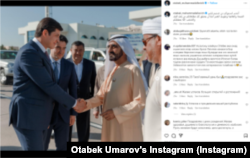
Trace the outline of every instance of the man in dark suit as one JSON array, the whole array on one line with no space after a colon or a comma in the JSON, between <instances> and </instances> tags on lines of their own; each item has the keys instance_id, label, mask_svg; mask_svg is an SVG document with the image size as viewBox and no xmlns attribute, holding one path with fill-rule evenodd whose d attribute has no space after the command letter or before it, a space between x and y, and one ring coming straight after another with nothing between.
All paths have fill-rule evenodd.
<instances>
[{"instance_id":1,"label":"man in dark suit","mask_svg":"<svg viewBox=\"0 0 250 158\"><path fill-rule=\"evenodd\" d=\"M83 58L84 52L84 45L81 41L77 41L73 43L71 47L72 59L69 59L74 63L77 76L77 85L78 83L77 90L77 97L79 98L88 99L92 97L93 97L94 93L95 80L96 76L96 72L95 63L92 61ZM90 132L90 110L87 111L82 113L78 113L76 120L78 139L79 142L87 142L89 138ZM71 141L72 129L72 125L70 128L70 132L69 141Z\"/></svg>"},{"instance_id":2,"label":"man in dark suit","mask_svg":"<svg viewBox=\"0 0 250 158\"><path fill-rule=\"evenodd\" d=\"M76 74L74 66L75 65L71 62L63 58L65 53L66 46L68 42L67 38L62 35L61 34L59 38L60 40L57 44L54 49L51 49L50 60L51 58L51 65L54 71L54 74L57 81L57 83L63 90L67 92L68 91L70 95L74 98L77 98L77 89ZM53 119L52 123L47 131L47 134L45 144L45 150L48 150L49 143L52 130L54 130L55 136L55 140L56 146L58 151L64 150L65 152L67 149L67 144L69 133L69 127L73 125L75 121L76 117L75 119L77 113L72 109L70 111L66 109L59 103L56 102L52 117Z\"/></svg>"},{"instance_id":3,"label":"man in dark suit","mask_svg":"<svg viewBox=\"0 0 250 158\"><path fill-rule=\"evenodd\" d=\"M149 60L143 60L142 63L141 68L147 81L148 87L151 88L153 81L154 75L156 71L156 70L159 66L159 64L152 64L154 63L147 61Z\"/></svg>"},{"instance_id":4,"label":"man in dark suit","mask_svg":"<svg viewBox=\"0 0 250 158\"><path fill-rule=\"evenodd\" d=\"M22 47L18 52L15 61L14 70L13 95L10 103L9 110L10 117L9 120L9 125L12 124L23 149L24 150L44 150L45 133L49 126L51 121L52 112L55 105L55 101L57 102L66 109L69 110L73 107L75 111L80 112L86 107L85 102L79 99L77 100L62 89L56 82L53 73L48 55L46 51L47 48L54 48L59 39L60 31L62 31L62 27L58 22L51 18L44 18L39 23L37 27L34 39Z\"/></svg>"}]
</instances>

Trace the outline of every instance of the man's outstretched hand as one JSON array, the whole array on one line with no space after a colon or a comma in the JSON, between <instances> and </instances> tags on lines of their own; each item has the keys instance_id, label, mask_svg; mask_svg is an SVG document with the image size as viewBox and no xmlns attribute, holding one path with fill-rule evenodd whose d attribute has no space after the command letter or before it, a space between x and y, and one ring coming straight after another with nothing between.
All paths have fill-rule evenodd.
<instances>
[{"instance_id":1,"label":"man's outstretched hand","mask_svg":"<svg viewBox=\"0 0 250 158\"><path fill-rule=\"evenodd\" d=\"M73 109L78 113L82 113L87 107L86 102L84 99L77 99L77 101L76 105Z\"/></svg>"}]
</instances>

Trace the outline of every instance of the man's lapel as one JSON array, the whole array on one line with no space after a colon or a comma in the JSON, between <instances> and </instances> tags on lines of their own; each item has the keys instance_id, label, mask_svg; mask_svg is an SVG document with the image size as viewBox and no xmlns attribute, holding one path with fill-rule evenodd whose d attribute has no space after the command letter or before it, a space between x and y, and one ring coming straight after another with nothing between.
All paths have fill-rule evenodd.
<instances>
[{"instance_id":1,"label":"man's lapel","mask_svg":"<svg viewBox=\"0 0 250 158\"><path fill-rule=\"evenodd\" d=\"M39 54L45 61L51 68L50 59L49 61L46 55L41 49L35 42L31 40L30 43L31 45L35 47Z\"/></svg>"},{"instance_id":2,"label":"man's lapel","mask_svg":"<svg viewBox=\"0 0 250 158\"><path fill-rule=\"evenodd\" d=\"M41 49L35 42L31 40L30 43L33 47L35 47L38 52L38 53L42 58L45 62L45 66L51 75L53 80L54 82L55 80L55 76L54 75L53 68L51 66L50 59L49 61L46 55Z\"/></svg>"},{"instance_id":3,"label":"man's lapel","mask_svg":"<svg viewBox=\"0 0 250 158\"><path fill-rule=\"evenodd\" d=\"M80 83L78 80L78 76L76 76L77 84L78 86Z\"/></svg>"},{"instance_id":4,"label":"man's lapel","mask_svg":"<svg viewBox=\"0 0 250 158\"><path fill-rule=\"evenodd\" d=\"M77 72L75 70L76 73L76 79L77 85L79 85L78 76L77 77ZM69 57L68 61L72 62L74 65L74 69L75 69L75 65L71 57L70 59Z\"/></svg>"},{"instance_id":5,"label":"man's lapel","mask_svg":"<svg viewBox=\"0 0 250 158\"><path fill-rule=\"evenodd\" d=\"M82 75L80 80L80 84L83 80L84 76L84 74L88 74L86 72L88 69L86 62L84 61L85 59L83 57L83 66Z\"/></svg>"},{"instance_id":6,"label":"man's lapel","mask_svg":"<svg viewBox=\"0 0 250 158\"><path fill-rule=\"evenodd\" d=\"M156 71L159 66L159 64L155 64L155 73Z\"/></svg>"},{"instance_id":7,"label":"man's lapel","mask_svg":"<svg viewBox=\"0 0 250 158\"><path fill-rule=\"evenodd\" d=\"M56 80L53 68L52 67L50 61L51 63L51 59L49 62L48 60L45 54L44 54L46 59L47 59L48 62L47 62L52 72L52 77L53 81L57 81Z\"/></svg>"},{"instance_id":8,"label":"man's lapel","mask_svg":"<svg viewBox=\"0 0 250 158\"><path fill-rule=\"evenodd\" d=\"M60 73L58 83L59 85L62 80L62 76L64 75L65 71L64 72L65 67L65 63L63 59L62 57L60 65Z\"/></svg>"},{"instance_id":9,"label":"man's lapel","mask_svg":"<svg viewBox=\"0 0 250 158\"><path fill-rule=\"evenodd\" d=\"M149 80L150 74L150 72L152 64L151 62L147 62L145 65L144 70L144 74L147 81L149 87L149 82L150 78Z\"/></svg>"}]
</instances>

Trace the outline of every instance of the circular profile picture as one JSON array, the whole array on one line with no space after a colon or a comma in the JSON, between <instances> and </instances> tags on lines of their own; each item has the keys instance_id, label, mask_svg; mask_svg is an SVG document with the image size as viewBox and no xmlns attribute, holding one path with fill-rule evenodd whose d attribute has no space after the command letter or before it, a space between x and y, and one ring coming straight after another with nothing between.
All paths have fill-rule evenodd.
<instances>
[{"instance_id":1,"label":"circular profile picture","mask_svg":"<svg viewBox=\"0 0 250 158\"><path fill-rule=\"evenodd\" d=\"M167 75L163 78L167 81L171 80L170 79L170 76L168 75Z\"/></svg>"},{"instance_id":2,"label":"circular profile picture","mask_svg":"<svg viewBox=\"0 0 250 158\"><path fill-rule=\"evenodd\" d=\"M168 96L170 95L170 91L168 89L166 92L165 90L165 95Z\"/></svg>"},{"instance_id":3,"label":"circular profile picture","mask_svg":"<svg viewBox=\"0 0 250 158\"><path fill-rule=\"evenodd\" d=\"M168 12L165 12L165 17L170 17L170 12L166 11Z\"/></svg>"},{"instance_id":4,"label":"circular profile picture","mask_svg":"<svg viewBox=\"0 0 250 158\"><path fill-rule=\"evenodd\" d=\"M166 44L165 47L166 50L169 50L170 49L170 45L168 44Z\"/></svg>"},{"instance_id":5,"label":"circular profile picture","mask_svg":"<svg viewBox=\"0 0 250 158\"><path fill-rule=\"evenodd\" d=\"M166 126L170 125L170 121L169 120L165 120L165 124Z\"/></svg>"},{"instance_id":6,"label":"circular profile picture","mask_svg":"<svg viewBox=\"0 0 250 158\"><path fill-rule=\"evenodd\" d=\"M170 33L170 30L168 29L167 29L163 32L167 35L171 34Z\"/></svg>"},{"instance_id":7,"label":"circular profile picture","mask_svg":"<svg viewBox=\"0 0 250 158\"><path fill-rule=\"evenodd\" d=\"M168 102L166 102L165 105L166 108L169 108L170 107L170 103Z\"/></svg>"},{"instance_id":8,"label":"circular profile picture","mask_svg":"<svg viewBox=\"0 0 250 158\"><path fill-rule=\"evenodd\" d=\"M170 1L168 0L166 2L165 0L165 5L168 6L170 5Z\"/></svg>"}]
</instances>

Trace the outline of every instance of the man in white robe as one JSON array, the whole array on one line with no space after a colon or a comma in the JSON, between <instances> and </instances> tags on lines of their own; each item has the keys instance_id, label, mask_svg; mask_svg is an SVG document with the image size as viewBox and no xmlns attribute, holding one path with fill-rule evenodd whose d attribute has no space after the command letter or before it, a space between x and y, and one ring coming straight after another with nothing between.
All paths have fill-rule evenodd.
<instances>
[{"instance_id":1,"label":"man in white robe","mask_svg":"<svg viewBox=\"0 0 250 158\"><path fill-rule=\"evenodd\" d=\"M155 74L153 83L151 87L147 96L145 109L144 128L144 141L162 141L161 134L162 136L161 129L161 108L162 110L161 103L161 41L161 17L157 17L157 18L145 20L142 27L144 49L148 55L148 60L151 62L159 65L158 69L157 69Z\"/></svg>"},{"instance_id":2,"label":"man in white robe","mask_svg":"<svg viewBox=\"0 0 250 158\"><path fill-rule=\"evenodd\" d=\"M103 111L101 115L104 119L103 120L102 132L101 141L103 142L110 141L108 142L122 141L120 142L129 141L143 141L141 122L141 117L140 112L144 109L145 105L146 98L147 84L142 72L136 59L133 49L126 36L120 35L113 35L107 45L107 52L108 54L105 63L105 71L104 76L105 80L96 95L92 98L87 100L87 108L83 112L91 108L94 108L103 105Z\"/></svg>"}]
</instances>

